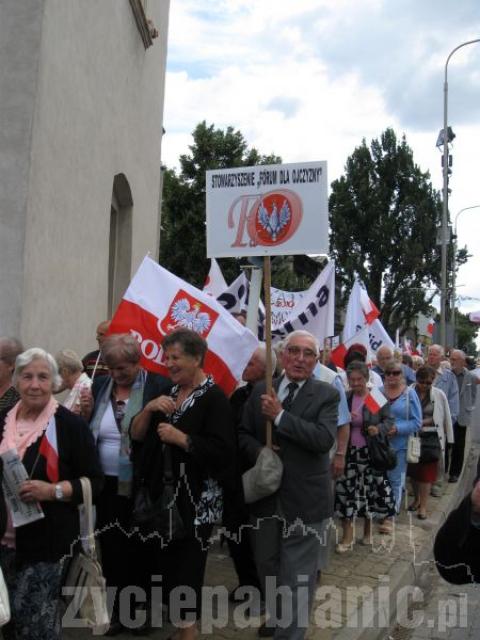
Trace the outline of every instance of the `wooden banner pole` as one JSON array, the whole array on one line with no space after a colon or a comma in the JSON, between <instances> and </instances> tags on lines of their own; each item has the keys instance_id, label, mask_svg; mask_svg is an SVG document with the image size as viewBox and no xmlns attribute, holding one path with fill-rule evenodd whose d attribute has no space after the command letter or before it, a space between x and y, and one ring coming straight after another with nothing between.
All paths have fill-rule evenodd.
<instances>
[{"instance_id":1,"label":"wooden banner pole","mask_svg":"<svg viewBox=\"0 0 480 640\"><path fill-rule=\"evenodd\" d=\"M265 332L266 354L266 393L271 395L272 389L272 356L271 358L272 346L271 319L271 261L270 256L264 256L264 288L265 310ZM272 449L272 425L271 420L267 420L266 425L266 446Z\"/></svg>"}]
</instances>

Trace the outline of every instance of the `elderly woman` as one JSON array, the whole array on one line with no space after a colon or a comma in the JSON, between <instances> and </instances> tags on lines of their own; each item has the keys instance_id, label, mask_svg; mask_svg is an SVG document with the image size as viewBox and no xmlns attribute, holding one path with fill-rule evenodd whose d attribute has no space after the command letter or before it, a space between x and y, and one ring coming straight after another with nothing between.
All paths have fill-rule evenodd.
<instances>
[{"instance_id":1,"label":"elderly woman","mask_svg":"<svg viewBox=\"0 0 480 640\"><path fill-rule=\"evenodd\" d=\"M348 385L350 389L347 399L351 414L350 436L346 453L345 473L336 481L335 511L342 520L343 534L341 542L336 547L337 553L344 553L352 548L354 537L353 523L355 518L364 518L363 544L371 543L371 519L383 519L395 515L395 503L392 490L385 472L378 471L370 465L366 435L374 436L379 433L386 434L391 430L393 422L388 405L384 405L378 413L372 413L365 404L365 400L369 393L368 385L369 375L368 367L362 362L354 361L347 368Z\"/></svg>"},{"instance_id":2,"label":"elderly woman","mask_svg":"<svg viewBox=\"0 0 480 640\"><path fill-rule=\"evenodd\" d=\"M79 522L77 506L82 500L80 477L89 477L95 497L102 485L102 474L91 433L85 421L58 404L51 393L60 381L56 363L51 355L39 348L32 348L17 357L13 380L20 397L19 401L9 412L0 412L0 427L1 431L0 454L16 450L29 476L20 488L19 498L27 504L39 503L45 517L13 528L11 519L1 542L1 563L10 591L12 618L10 629L3 629L4 636L9 637L51 640L61 637L60 612L60 600L62 559L70 554L72 545L79 537Z\"/></svg>"},{"instance_id":3,"label":"elderly woman","mask_svg":"<svg viewBox=\"0 0 480 640\"><path fill-rule=\"evenodd\" d=\"M433 433L437 435L441 451L439 458L443 460L446 442L452 443L454 439L452 421L447 398L443 391L432 386L436 376L436 372L431 366L422 366L417 370L416 383L413 387L419 397L422 409L422 424L420 434L420 439L424 434ZM427 518L427 506L432 484L437 480L438 459L437 461L423 462L408 465L408 474L412 481L415 499L409 507L409 511L416 511L419 519L423 520Z\"/></svg>"},{"instance_id":4,"label":"elderly woman","mask_svg":"<svg viewBox=\"0 0 480 640\"><path fill-rule=\"evenodd\" d=\"M388 472L388 477L394 493L397 514L400 510L402 494L405 484L407 463L406 462L407 441L409 435L414 433L420 429L422 420L422 413L420 401L414 390L407 387L400 362L393 361L385 366L385 381L383 391L389 402L391 414L395 423L389 431L390 441L397 454L397 464L395 468ZM380 530L385 533L390 533L393 524L387 520L383 524Z\"/></svg>"},{"instance_id":5,"label":"elderly woman","mask_svg":"<svg viewBox=\"0 0 480 640\"><path fill-rule=\"evenodd\" d=\"M146 454L140 464L140 472L155 499L162 494L164 464L167 455L171 457L171 466L178 490L177 504L186 529L186 538L172 539L160 556L167 591L181 585L188 586L195 591L196 601L187 615L199 618L201 609L201 594L207 554L207 544L213 525L222 515L222 486L234 465L235 440L232 414L227 398L202 368L207 350L207 342L195 332L179 328L163 340L164 360L174 386L169 395L162 395L147 405L132 423L132 438L146 443L143 450ZM197 635L196 622L179 619L172 619L178 630L175 635L176 640L190 640Z\"/></svg>"},{"instance_id":6,"label":"elderly woman","mask_svg":"<svg viewBox=\"0 0 480 640\"><path fill-rule=\"evenodd\" d=\"M115 334L106 338L102 345L102 356L111 375L95 377L91 392L81 391L81 411L91 415L90 425L97 447L101 465L105 476L105 484L97 502L97 524L104 575L109 587L117 587L117 597L125 586L136 585L150 592L148 582L148 544L141 545L138 540L129 535L133 504L132 499L133 465L131 457L130 424L133 417L154 397L169 390L171 385L166 378L145 372L140 366L141 352L137 339L128 334ZM119 634L130 619L130 612L124 612L125 618L120 620L119 597L115 598L109 635Z\"/></svg>"},{"instance_id":7,"label":"elderly woman","mask_svg":"<svg viewBox=\"0 0 480 640\"><path fill-rule=\"evenodd\" d=\"M69 349L63 349L56 356L56 360L60 376L61 376L63 383L58 391L62 391L69 388L69 393L62 403L65 407L75 413L80 414L80 394L82 389L91 387L92 382L88 375L83 372L83 365L79 356L73 351Z\"/></svg>"}]
</instances>

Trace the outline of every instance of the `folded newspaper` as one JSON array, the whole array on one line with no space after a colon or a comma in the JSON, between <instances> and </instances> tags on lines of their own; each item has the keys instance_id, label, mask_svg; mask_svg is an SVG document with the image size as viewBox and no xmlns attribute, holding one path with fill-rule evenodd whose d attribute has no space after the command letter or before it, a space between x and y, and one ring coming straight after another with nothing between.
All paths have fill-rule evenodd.
<instances>
[{"instance_id":1,"label":"folded newspaper","mask_svg":"<svg viewBox=\"0 0 480 640\"><path fill-rule=\"evenodd\" d=\"M38 502L25 502L20 499L19 494L20 488L24 481L29 479L28 474L16 450L12 449L0 455L3 461L3 488L5 497L11 516L14 527L19 527L43 518L44 514L40 505Z\"/></svg>"}]
</instances>

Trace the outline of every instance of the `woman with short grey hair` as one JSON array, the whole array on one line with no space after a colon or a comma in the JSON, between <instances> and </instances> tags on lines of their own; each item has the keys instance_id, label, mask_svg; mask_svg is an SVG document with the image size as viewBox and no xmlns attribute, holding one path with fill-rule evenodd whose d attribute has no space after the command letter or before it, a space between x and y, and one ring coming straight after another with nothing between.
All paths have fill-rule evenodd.
<instances>
[{"instance_id":1,"label":"woman with short grey hair","mask_svg":"<svg viewBox=\"0 0 480 640\"><path fill-rule=\"evenodd\" d=\"M56 362L52 355L43 349L39 348L30 348L17 356L13 376L13 382L16 387L17 383L23 371L35 360L43 360L49 368L52 382L54 388L60 387L61 382L61 378L59 374L58 367Z\"/></svg>"},{"instance_id":2,"label":"woman with short grey hair","mask_svg":"<svg viewBox=\"0 0 480 640\"><path fill-rule=\"evenodd\" d=\"M129 334L111 334L102 343L102 357L109 370L109 376L95 376L91 391L81 394L82 412L88 400L90 404L90 427L95 439L105 480L103 490L97 502L97 523L104 575L108 586L116 589L109 635L114 635L121 632L129 617L129 611L120 612L120 595L123 588L134 585L149 593L151 560L148 556L149 545L147 540L142 544L130 534L132 510L133 476L133 453L130 432L131 419L138 414L151 399L170 390L171 383L162 376L148 373L141 367L141 352L139 342Z\"/></svg>"},{"instance_id":3,"label":"woman with short grey hair","mask_svg":"<svg viewBox=\"0 0 480 640\"><path fill-rule=\"evenodd\" d=\"M83 419L59 405L53 396L54 388L61 382L54 357L42 349L32 348L17 356L14 379L20 399L13 408L0 412L0 454L16 452L27 472L29 478L20 485L19 496L21 501L30 505L40 504L44 518L15 527L13 513L0 546L0 561L10 594L12 624L2 630L4 637L33 638L40 640L58 640L61 636L60 599L63 559L71 554L72 547L79 538L78 504L83 500L80 477L86 477L91 480L93 496L98 495L102 482L102 474L89 428Z\"/></svg>"}]
</instances>

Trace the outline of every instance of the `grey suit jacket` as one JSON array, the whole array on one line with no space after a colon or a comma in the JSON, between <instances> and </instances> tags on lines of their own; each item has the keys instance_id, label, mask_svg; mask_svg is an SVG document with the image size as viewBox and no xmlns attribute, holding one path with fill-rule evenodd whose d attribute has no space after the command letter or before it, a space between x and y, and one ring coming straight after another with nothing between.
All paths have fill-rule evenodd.
<instances>
[{"instance_id":1,"label":"grey suit jacket","mask_svg":"<svg viewBox=\"0 0 480 640\"><path fill-rule=\"evenodd\" d=\"M275 494L250 505L252 514L258 517L276 515L283 515L289 523L300 517L305 524L317 523L333 514L333 494L331 484L329 452L334 443L337 427L339 393L332 385L309 378L296 395L290 411L284 411L278 427L273 426L274 441L280 448L279 454L282 460L284 468L281 486ZM239 445L244 467L249 468L254 465L259 451L265 444L265 419L261 412L261 396L265 391L265 383L261 382L255 386L250 397L245 405L239 431ZM277 391L281 379L276 379L273 386Z\"/></svg>"}]
</instances>

